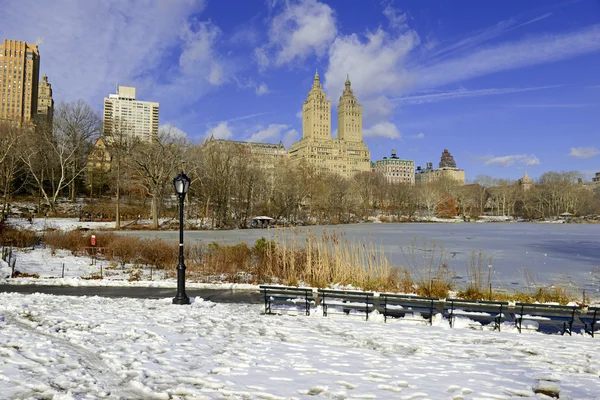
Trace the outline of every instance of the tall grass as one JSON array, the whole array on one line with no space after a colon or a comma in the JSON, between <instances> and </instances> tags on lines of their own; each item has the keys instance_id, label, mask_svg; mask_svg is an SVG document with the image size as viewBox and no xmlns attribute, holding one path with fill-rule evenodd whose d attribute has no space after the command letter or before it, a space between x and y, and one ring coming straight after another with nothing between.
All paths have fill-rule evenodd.
<instances>
[{"instance_id":1,"label":"tall grass","mask_svg":"<svg viewBox=\"0 0 600 400\"><path fill-rule=\"evenodd\" d=\"M449 268L447 264L447 255L443 246L438 246L435 241L430 242L424 237L419 245L418 238L415 237L410 245L406 248L401 248L403 254L405 259L408 264L410 275L414 276L414 283L417 294L424 296L446 298L453 288L456 275L455 271Z\"/></svg>"},{"instance_id":2,"label":"tall grass","mask_svg":"<svg viewBox=\"0 0 600 400\"><path fill-rule=\"evenodd\" d=\"M493 296L491 283L492 271L492 257L486 257L486 255L481 252L472 252L470 261L467 265L467 288L459 293L462 298L473 300L491 300Z\"/></svg>"}]
</instances>

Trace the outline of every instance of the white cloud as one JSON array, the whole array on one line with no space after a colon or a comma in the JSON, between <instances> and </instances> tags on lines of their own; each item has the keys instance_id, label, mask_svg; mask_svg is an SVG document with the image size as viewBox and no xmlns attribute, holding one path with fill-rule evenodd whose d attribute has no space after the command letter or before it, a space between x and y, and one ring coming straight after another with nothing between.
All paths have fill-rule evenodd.
<instances>
[{"instance_id":1,"label":"white cloud","mask_svg":"<svg viewBox=\"0 0 600 400\"><path fill-rule=\"evenodd\" d=\"M259 96L269 93L269 90L267 84L263 83L261 83L255 87L255 93Z\"/></svg>"},{"instance_id":2,"label":"white cloud","mask_svg":"<svg viewBox=\"0 0 600 400\"><path fill-rule=\"evenodd\" d=\"M199 15L204 9L204 1L188 1L166 2L159 0L134 0L125 2L118 0L84 1L57 0L50 2L41 2L34 0L21 0L3 3L3 14L0 29L1 36L35 43L36 38L45 38L40 46L41 74L46 73L53 86L55 96L57 101L85 100L98 109L102 107L102 98L111 93L116 82L137 87L144 100L155 100L163 103L174 102L182 97L180 90L169 90L173 85L180 89L182 77L193 76L188 83L194 83L185 96L201 96L212 83L220 83L225 79L217 66L205 62L206 42L214 38L215 26L209 25L187 36L183 35L181 26L188 27L193 15ZM187 52L180 66L164 71L169 81L157 90L154 75L165 57L173 50ZM196 70L192 68L199 62L209 67ZM33 25L22 21L37 21ZM206 74L200 80L198 73Z\"/></svg>"},{"instance_id":3,"label":"white cloud","mask_svg":"<svg viewBox=\"0 0 600 400\"><path fill-rule=\"evenodd\" d=\"M253 54L254 58L258 65L261 71L265 69L269 66L270 62L265 47L260 47L255 49Z\"/></svg>"},{"instance_id":4,"label":"white cloud","mask_svg":"<svg viewBox=\"0 0 600 400\"><path fill-rule=\"evenodd\" d=\"M408 136L408 138L413 139L423 139L425 137L424 133L419 133L417 134Z\"/></svg>"},{"instance_id":5,"label":"white cloud","mask_svg":"<svg viewBox=\"0 0 600 400\"><path fill-rule=\"evenodd\" d=\"M475 51L465 56L455 58L427 67L422 68L417 71L419 78L419 87L434 87L465 80L500 71L509 70L537 64L565 59L600 50L600 25L593 25L574 32L559 34L530 37L520 41L504 43Z\"/></svg>"},{"instance_id":6,"label":"white cloud","mask_svg":"<svg viewBox=\"0 0 600 400\"><path fill-rule=\"evenodd\" d=\"M407 72L403 65L408 54L419 42L418 35L413 31L406 32L396 37L392 37L379 28L376 32L367 32L362 40L357 34L338 37L331 46L329 50L329 63L326 71L324 88L335 105L344 88L344 84L348 74L352 85L353 90L363 107L364 125L372 125L376 132L387 125L394 108L394 103L390 102L389 95L398 93L409 88L415 80L414 76ZM395 131L387 131L387 135L393 135Z\"/></svg>"},{"instance_id":7,"label":"white cloud","mask_svg":"<svg viewBox=\"0 0 600 400\"><path fill-rule=\"evenodd\" d=\"M295 114L297 118L302 119L302 110L299 111Z\"/></svg>"},{"instance_id":8,"label":"white cloud","mask_svg":"<svg viewBox=\"0 0 600 400\"><path fill-rule=\"evenodd\" d=\"M282 141L287 145L287 142L294 141L298 134L294 129L289 129L289 126L285 124L271 124L266 127L259 126L256 128L257 132L251 135L247 140L250 142L268 142L270 143Z\"/></svg>"},{"instance_id":9,"label":"white cloud","mask_svg":"<svg viewBox=\"0 0 600 400\"><path fill-rule=\"evenodd\" d=\"M512 155L495 157L493 156L487 156L482 158L484 165L496 165L502 167L507 167L511 166L515 164L525 166L532 166L539 165L540 161L537 157L533 155L524 154L522 155Z\"/></svg>"},{"instance_id":10,"label":"white cloud","mask_svg":"<svg viewBox=\"0 0 600 400\"><path fill-rule=\"evenodd\" d=\"M209 21L201 22L192 21L183 25L181 34L181 38L184 43L184 47L179 59L179 64L184 75L205 78L211 85L219 85L223 83L225 79L223 75L223 66L218 63L217 58L214 53L214 45L221 33L219 28Z\"/></svg>"},{"instance_id":11,"label":"white cloud","mask_svg":"<svg viewBox=\"0 0 600 400\"><path fill-rule=\"evenodd\" d=\"M275 61L278 66L297 60L302 60L314 53L319 56L324 54L337 33L334 11L328 5L315 0L301 0L299 1L287 1L282 11L273 18L269 31L269 42L276 52ZM266 64L263 55L255 51L255 55L261 66Z\"/></svg>"},{"instance_id":12,"label":"white cloud","mask_svg":"<svg viewBox=\"0 0 600 400\"><path fill-rule=\"evenodd\" d=\"M228 122L224 121L218 124L217 126L213 127L206 131L205 136L206 140L212 136L216 139L230 139L234 136Z\"/></svg>"},{"instance_id":13,"label":"white cloud","mask_svg":"<svg viewBox=\"0 0 600 400\"><path fill-rule=\"evenodd\" d=\"M544 86L524 88L495 88L475 90L469 90L462 88L457 90L430 94L405 96L393 99L394 102L406 105L423 104L455 99L462 98L497 95L516 93L540 90L549 89L559 87L557 84L553 86Z\"/></svg>"},{"instance_id":14,"label":"white cloud","mask_svg":"<svg viewBox=\"0 0 600 400\"><path fill-rule=\"evenodd\" d=\"M419 42L418 35L413 31L407 32L395 38L390 36L381 29L374 32L366 32L366 41L362 41L357 34L338 37L329 48L329 63L325 76L325 89L331 98L338 98L343 90L347 74L349 74L354 92L361 100L374 95L379 96L386 93L396 93L411 86L416 78L404 68L403 64L408 54Z\"/></svg>"},{"instance_id":15,"label":"white cloud","mask_svg":"<svg viewBox=\"0 0 600 400\"><path fill-rule=\"evenodd\" d=\"M401 135L397 127L393 124L389 122L381 122L376 124L370 128L363 131L363 135L366 137L382 137L386 138L397 139L401 138Z\"/></svg>"},{"instance_id":16,"label":"white cloud","mask_svg":"<svg viewBox=\"0 0 600 400\"><path fill-rule=\"evenodd\" d=\"M186 139L188 136L186 132L179 128L168 123L159 126L159 132L160 132L168 136L175 138L181 138Z\"/></svg>"},{"instance_id":17,"label":"white cloud","mask_svg":"<svg viewBox=\"0 0 600 400\"><path fill-rule=\"evenodd\" d=\"M600 152L597 148L593 147L572 147L570 150L569 156L577 158L583 158L581 159L591 158L599 154L600 154Z\"/></svg>"},{"instance_id":18,"label":"white cloud","mask_svg":"<svg viewBox=\"0 0 600 400\"><path fill-rule=\"evenodd\" d=\"M407 14L400 11L400 10L396 9L389 4L388 4L382 13L386 16L391 27L395 29L403 30L408 28L407 19Z\"/></svg>"},{"instance_id":19,"label":"white cloud","mask_svg":"<svg viewBox=\"0 0 600 400\"><path fill-rule=\"evenodd\" d=\"M371 125L388 119L391 115L394 108L394 104L390 101L388 97L384 96L380 96L373 98L368 98L363 100L359 99L363 106L363 125Z\"/></svg>"},{"instance_id":20,"label":"white cloud","mask_svg":"<svg viewBox=\"0 0 600 400\"><path fill-rule=\"evenodd\" d=\"M299 134L295 129L291 129L286 132L283 136L282 141L285 147L288 148L295 142L296 142L300 135Z\"/></svg>"}]
</instances>

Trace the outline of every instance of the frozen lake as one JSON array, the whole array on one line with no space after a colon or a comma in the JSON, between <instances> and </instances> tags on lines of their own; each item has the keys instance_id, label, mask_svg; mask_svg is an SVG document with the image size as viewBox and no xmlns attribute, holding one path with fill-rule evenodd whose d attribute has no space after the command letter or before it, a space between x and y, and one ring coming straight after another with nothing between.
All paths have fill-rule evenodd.
<instances>
[{"instance_id":1,"label":"frozen lake","mask_svg":"<svg viewBox=\"0 0 600 400\"><path fill-rule=\"evenodd\" d=\"M382 248L393 265L407 265L402 249L408 250L413 242L420 248L426 238L429 248L434 241L445 249L448 266L456 271L459 277L465 277L467 264L470 260L472 252L481 252L492 259L493 277L492 282L495 288L519 286L524 282L523 269L530 270L537 283L570 283L591 293L600 290L600 224L547 224L525 223L404 223L376 224L365 224L301 227L299 237L304 237L307 230L321 235L322 230L344 232L350 241L371 241ZM258 229L222 231L185 231L185 242L232 244L243 242L252 245L260 237L276 238L279 233ZM168 240L178 240L178 231L124 231L119 234L150 238L154 237Z\"/></svg>"}]
</instances>

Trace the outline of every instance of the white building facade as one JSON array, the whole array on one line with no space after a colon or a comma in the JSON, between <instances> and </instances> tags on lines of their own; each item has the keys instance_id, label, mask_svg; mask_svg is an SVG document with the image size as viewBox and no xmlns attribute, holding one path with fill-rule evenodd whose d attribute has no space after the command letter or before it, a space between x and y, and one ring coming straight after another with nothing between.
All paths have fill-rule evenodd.
<instances>
[{"instance_id":1,"label":"white building facade","mask_svg":"<svg viewBox=\"0 0 600 400\"><path fill-rule=\"evenodd\" d=\"M135 87L117 86L117 94L110 94L109 97L104 99L104 134L109 136L117 132L125 134L139 140L148 141L158 136L159 116L159 103L136 100L136 91Z\"/></svg>"}]
</instances>

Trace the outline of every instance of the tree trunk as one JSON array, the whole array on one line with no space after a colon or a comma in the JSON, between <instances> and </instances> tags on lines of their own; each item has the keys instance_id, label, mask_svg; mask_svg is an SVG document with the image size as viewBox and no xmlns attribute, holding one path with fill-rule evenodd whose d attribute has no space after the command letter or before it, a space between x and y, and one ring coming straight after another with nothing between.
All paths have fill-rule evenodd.
<instances>
[{"instance_id":1,"label":"tree trunk","mask_svg":"<svg viewBox=\"0 0 600 400\"><path fill-rule=\"evenodd\" d=\"M118 160L117 165L117 177L116 198L116 215L115 228L116 230L120 230L121 226L120 215L120 160Z\"/></svg>"},{"instance_id":2,"label":"tree trunk","mask_svg":"<svg viewBox=\"0 0 600 400\"><path fill-rule=\"evenodd\" d=\"M159 225L158 218L158 194L156 193L152 193L151 209L153 221L153 228L158 229Z\"/></svg>"}]
</instances>

